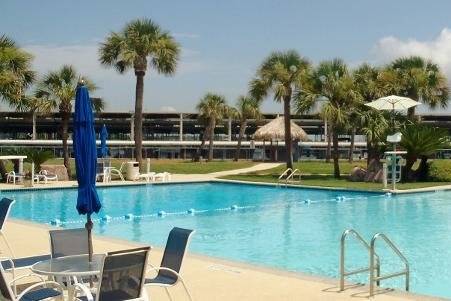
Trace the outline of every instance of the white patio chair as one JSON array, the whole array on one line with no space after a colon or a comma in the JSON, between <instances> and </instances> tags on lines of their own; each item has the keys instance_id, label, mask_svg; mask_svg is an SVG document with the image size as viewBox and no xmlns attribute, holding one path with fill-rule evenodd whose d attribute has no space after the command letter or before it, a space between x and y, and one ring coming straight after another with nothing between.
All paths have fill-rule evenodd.
<instances>
[{"instance_id":1,"label":"white patio chair","mask_svg":"<svg viewBox=\"0 0 451 301\"><path fill-rule=\"evenodd\" d=\"M80 283L75 283L76 300L83 301L118 300L148 301L148 297L144 285L146 264L150 247L143 247L134 249L111 252L106 255L101 270L101 275L99 278L99 282L94 293L86 286Z\"/></svg>"},{"instance_id":2,"label":"white patio chair","mask_svg":"<svg viewBox=\"0 0 451 301\"><path fill-rule=\"evenodd\" d=\"M23 275L15 278L10 281L7 280L4 269L2 265L0 265L0 300L17 301L28 301L51 300L49 299L58 300L63 300L63 289L61 285L56 282L52 281L45 281L41 276L34 274ZM15 286L16 282L23 279L32 277L39 282L27 287L19 294L12 290L11 286Z\"/></svg>"},{"instance_id":3,"label":"white patio chair","mask_svg":"<svg viewBox=\"0 0 451 301\"><path fill-rule=\"evenodd\" d=\"M163 182L170 181L172 177L170 173L166 172L162 172L164 173L158 173L154 175L154 181L161 180Z\"/></svg>"},{"instance_id":4,"label":"white patio chair","mask_svg":"<svg viewBox=\"0 0 451 301\"><path fill-rule=\"evenodd\" d=\"M16 179L18 182L23 181L24 175L14 172L16 171L12 171L7 174L7 183L11 183L16 184Z\"/></svg>"},{"instance_id":5,"label":"white patio chair","mask_svg":"<svg viewBox=\"0 0 451 301\"><path fill-rule=\"evenodd\" d=\"M109 181L112 180L112 177L115 176L120 178L122 180L120 181L125 181L123 175L124 170L123 170L126 163L127 162L122 162L120 168L118 169L114 167L108 167L106 171L107 175Z\"/></svg>"},{"instance_id":6,"label":"white patio chair","mask_svg":"<svg viewBox=\"0 0 451 301\"><path fill-rule=\"evenodd\" d=\"M55 174L51 174L46 170L42 170L36 175L35 176L34 180L36 180L38 184L40 181L44 181L45 185L46 183L47 185L48 181L58 181L58 176Z\"/></svg>"},{"instance_id":7,"label":"white patio chair","mask_svg":"<svg viewBox=\"0 0 451 301\"><path fill-rule=\"evenodd\" d=\"M186 254L189 243L192 235L195 231L193 230L174 227L170 232L167 241L160 267L155 267L149 264L150 267L146 273L153 272L157 275L153 278L148 278L144 281L146 286L158 286L164 288L168 297L171 301L173 300L168 288L181 283L190 301L194 300L193 299L183 278L180 273L183 260Z\"/></svg>"}]
</instances>

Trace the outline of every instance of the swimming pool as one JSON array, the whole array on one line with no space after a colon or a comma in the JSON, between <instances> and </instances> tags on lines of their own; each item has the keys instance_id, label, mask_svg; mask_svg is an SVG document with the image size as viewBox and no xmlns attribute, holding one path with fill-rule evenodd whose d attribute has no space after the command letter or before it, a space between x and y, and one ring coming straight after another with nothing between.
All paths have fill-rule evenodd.
<instances>
[{"instance_id":1,"label":"swimming pool","mask_svg":"<svg viewBox=\"0 0 451 301\"><path fill-rule=\"evenodd\" d=\"M272 267L332 277L338 277L339 239L344 229L355 228L368 240L376 232L384 232L395 242L411 263L411 291L451 298L451 231L451 192L446 191L395 196L389 197L379 193L372 193L291 188L221 183L210 183L157 185L98 188L104 206L98 217L110 216L109 221L95 221L95 233L163 246L168 233L173 226L191 228L197 231L193 238L190 250L197 253ZM24 191L2 191L0 197L11 197L17 200L11 213L12 217L42 223L47 223L58 218L64 227L83 227L85 217L77 214L75 209L76 189L47 189ZM350 240L347 256L350 267L359 267L367 265L368 257L356 243ZM399 261L388 249L379 248L383 273L397 270L402 267ZM403 278L382 282L388 286L402 288ZM367 276L358 276L350 279L356 281L367 281ZM135 218L125 219L125 214L133 214ZM190 209L194 209L194 214L189 214Z\"/></svg>"}]
</instances>

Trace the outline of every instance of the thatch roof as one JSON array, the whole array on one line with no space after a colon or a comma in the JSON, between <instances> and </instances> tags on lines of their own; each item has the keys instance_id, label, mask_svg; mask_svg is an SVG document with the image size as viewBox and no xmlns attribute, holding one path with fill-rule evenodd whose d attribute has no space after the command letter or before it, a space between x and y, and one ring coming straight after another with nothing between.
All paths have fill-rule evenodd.
<instances>
[{"instance_id":1,"label":"thatch roof","mask_svg":"<svg viewBox=\"0 0 451 301\"><path fill-rule=\"evenodd\" d=\"M254 139L259 140L284 140L285 135L284 120L284 116L278 117L273 120L260 128L256 131L254 135ZM291 135L293 140L297 140L306 141L308 137L305 131L295 123L291 121Z\"/></svg>"}]
</instances>

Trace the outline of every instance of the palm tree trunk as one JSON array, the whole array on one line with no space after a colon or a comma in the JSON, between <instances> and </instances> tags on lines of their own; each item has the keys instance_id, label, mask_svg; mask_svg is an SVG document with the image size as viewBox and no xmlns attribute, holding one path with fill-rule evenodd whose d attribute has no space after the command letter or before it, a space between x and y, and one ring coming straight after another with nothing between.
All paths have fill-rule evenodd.
<instances>
[{"instance_id":1,"label":"palm tree trunk","mask_svg":"<svg viewBox=\"0 0 451 301\"><path fill-rule=\"evenodd\" d=\"M34 110L32 113L32 140L35 140L37 135L36 130L36 120L37 114Z\"/></svg>"},{"instance_id":2,"label":"palm tree trunk","mask_svg":"<svg viewBox=\"0 0 451 301\"><path fill-rule=\"evenodd\" d=\"M0 160L0 175L2 179L2 182L6 182L6 177L7 171L5 166L3 160Z\"/></svg>"},{"instance_id":3,"label":"palm tree trunk","mask_svg":"<svg viewBox=\"0 0 451 301\"><path fill-rule=\"evenodd\" d=\"M284 117L285 135L286 159L286 168L293 168L292 148L291 129L291 112L290 108L291 98L291 92L289 95L285 96L284 101Z\"/></svg>"},{"instance_id":4,"label":"palm tree trunk","mask_svg":"<svg viewBox=\"0 0 451 301\"><path fill-rule=\"evenodd\" d=\"M331 135L332 135L331 131L331 127L328 123L327 137L327 141L326 156L326 162L329 163L330 163L331 155Z\"/></svg>"},{"instance_id":5,"label":"palm tree trunk","mask_svg":"<svg viewBox=\"0 0 451 301\"><path fill-rule=\"evenodd\" d=\"M356 128L354 127L352 128L351 139L350 144L349 157L348 161L351 163L353 162L353 155L355 147L355 142Z\"/></svg>"},{"instance_id":6,"label":"palm tree trunk","mask_svg":"<svg viewBox=\"0 0 451 301\"><path fill-rule=\"evenodd\" d=\"M64 165L66 168L69 179L71 178L71 171L69 158L68 139L68 130L69 124L70 112L64 111L66 112L61 112L62 124L62 139L63 153L63 157Z\"/></svg>"},{"instance_id":7,"label":"palm tree trunk","mask_svg":"<svg viewBox=\"0 0 451 301\"><path fill-rule=\"evenodd\" d=\"M415 118L415 107L411 107L407 109L409 110L408 111L407 115L409 120L413 121Z\"/></svg>"},{"instance_id":8,"label":"palm tree trunk","mask_svg":"<svg viewBox=\"0 0 451 301\"><path fill-rule=\"evenodd\" d=\"M334 177L338 179L339 177L340 179L340 172L339 159L338 140L338 133L336 129L337 128L332 127L332 131L333 149L333 153L334 173Z\"/></svg>"},{"instance_id":9,"label":"palm tree trunk","mask_svg":"<svg viewBox=\"0 0 451 301\"><path fill-rule=\"evenodd\" d=\"M208 161L212 161L213 159L213 144L214 136L215 124L215 120L213 119L211 119L209 127L210 132L209 137L209 150Z\"/></svg>"},{"instance_id":10,"label":"palm tree trunk","mask_svg":"<svg viewBox=\"0 0 451 301\"><path fill-rule=\"evenodd\" d=\"M415 174L416 180L421 181L427 181L428 170L428 166L427 162L428 158L427 156L421 156L421 160L418 169L417 169Z\"/></svg>"},{"instance_id":11,"label":"palm tree trunk","mask_svg":"<svg viewBox=\"0 0 451 301\"><path fill-rule=\"evenodd\" d=\"M145 71L135 70L136 82L135 108L134 132L135 152L135 156L136 160L141 166L142 162L142 148L143 132L142 128L143 118L142 114L143 112L143 101L144 83L144 79Z\"/></svg>"},{"instance_id":12,"label":"palm tree trunk","mask_svg":"<svg viewBox=\"0 0 451 301\"><path fill-rule=\"evenodd\" d=\"M234 161L238 161L240 156L240 151L241 147L242 139L245 133L246 125L247 124L246 120L245 120L241 122L240 127L239 135L237 143L237 147L235 155L235 157Z\"/></svg>"}]
</instances>

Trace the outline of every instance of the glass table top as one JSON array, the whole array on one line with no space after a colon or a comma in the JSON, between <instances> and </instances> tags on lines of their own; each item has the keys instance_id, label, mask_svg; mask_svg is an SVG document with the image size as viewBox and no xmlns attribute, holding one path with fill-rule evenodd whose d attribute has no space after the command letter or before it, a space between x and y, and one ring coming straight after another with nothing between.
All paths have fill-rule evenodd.
<instances>
[{"instance_id":1,"label":"glass table top","mask_svg":"<svg viewBox=\"0 0 451 301\"><path fill-rule=\"evenodd\" d=\"M31 267L32 271L38 274L49 275L79 276L90 275L99 275L100 273L102 263L105 255L101 254L94 254L91 262L89 262L87 253L84 255L68 256L64 257L54 258L42 261L35 264Z\"/></svg>"}]
</instances>

